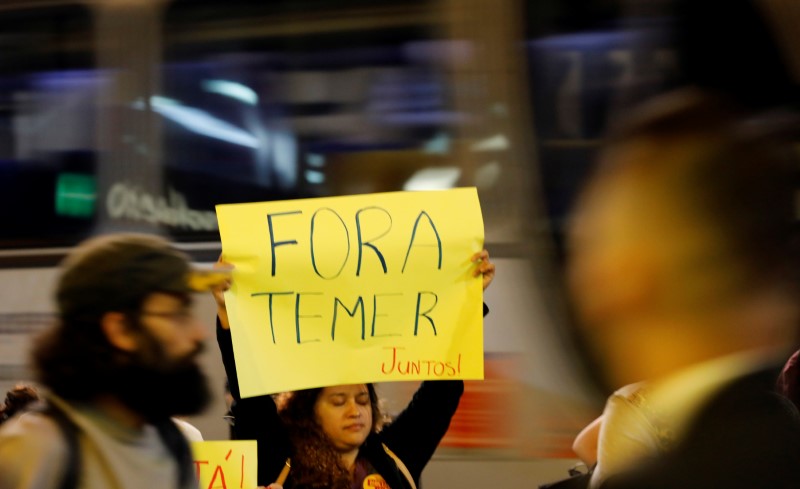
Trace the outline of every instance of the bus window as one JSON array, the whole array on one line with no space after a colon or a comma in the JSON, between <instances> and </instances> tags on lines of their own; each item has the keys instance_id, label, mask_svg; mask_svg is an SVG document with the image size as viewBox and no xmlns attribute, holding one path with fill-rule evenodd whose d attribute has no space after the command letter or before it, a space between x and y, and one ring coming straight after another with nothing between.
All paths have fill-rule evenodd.
<instances>
[{"instance_id":1,"label":"bus window","mask_svg":"<svg viewBox=\"0 0 800 489\"><path fill-rule=\"evenodd\" d=\"M441 165L449 128L460 119L450 103L448 84L441 68L444 42L437 37L437 13L434 1L390 2L228 2L223 10L210 2L176 1L166 10L164 25L163 95L151 101L153 110L163 117L163 150L167 187L186 196L190 207L213 209L214 204L398 190L406 189L413 175L423 169ZM445 170L443 188L453 185L459 172L451 168L449 180ZM202 235L175 231L177 238L190 240L201 239Z\"/></svg>"},{"instance_id":2,"label":"bus window","mask_svg":"<svg viewBox=\"0 0 800 489\"><path fill-rule=\"evenodd\" d=\"M103 79L94 67L90 14L84 7L76 5L18 8L12 6L0 7L0 46L4 55L0 58L0 188L0 204L4 209L3 225L0 229L0 248L19 248L71 244L85 236L91 227L95 208L94 158L95 98Z\"/></svg>"},{"instance_id":3,"label":"bus window","mask_svg":"<svg viewBox=\"0 0 800 489\"><path fill-rule=\"evenodd\" d=\"M670 19L664 12L652 11L636 15L636 9L623 8L624 3L580 2L581 8L568 9L559 3L552 3L546 16L541 2L529 1L526 5L525 53L528 61L530 97L538 142L538 175L541 179L547 218L559 256L563 255L563 228L575 196L593 167L596 151L611 121L626 109L671 85L677 76L676 55L666 36Z\"/></svg>"}]
</instances>

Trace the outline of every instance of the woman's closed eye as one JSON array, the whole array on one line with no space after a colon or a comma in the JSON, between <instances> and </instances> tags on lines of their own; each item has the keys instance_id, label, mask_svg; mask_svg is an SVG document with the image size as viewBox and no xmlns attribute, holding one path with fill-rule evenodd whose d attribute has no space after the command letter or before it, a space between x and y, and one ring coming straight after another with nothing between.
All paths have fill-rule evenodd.
<instances>
[{"instance_id":1,"label":"woman's closed eye","mask_svg":"<svg viewBox=\"0 0 800 489\"><path fill-rule=\"evenodd\" d=\"M331 404L335 406L340 407L345 405L347 400L345 395L343 394L337 394L329 397L328 399Z\"/></svg>"}]
</instances>

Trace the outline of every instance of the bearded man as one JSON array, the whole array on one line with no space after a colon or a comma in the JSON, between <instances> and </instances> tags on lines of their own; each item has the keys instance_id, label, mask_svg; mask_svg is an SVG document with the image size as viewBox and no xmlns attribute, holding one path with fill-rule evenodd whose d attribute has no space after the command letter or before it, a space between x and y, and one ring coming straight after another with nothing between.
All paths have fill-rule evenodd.
<instances>
[{"instance_id":1,"label":"bearded man","mask_svg":"<svg viewBox=\"0 0 800 489\"><path fill-rule=\"evenodd\" d=\"M198 291L198 273L192 270L188 257L161 238L140 234L112 234L91 239L80 245L64 260L56 288L57 320L34 344L33 361L39 381L46 390L46 408L24 414L5 423L0 431L0 489L54 489L66 487L97 488L196 488L189 447L171 417L199 413L211 398L206 380L197 360L208 331L192 314L192 292Z\"/></svg>"}]
</instances>

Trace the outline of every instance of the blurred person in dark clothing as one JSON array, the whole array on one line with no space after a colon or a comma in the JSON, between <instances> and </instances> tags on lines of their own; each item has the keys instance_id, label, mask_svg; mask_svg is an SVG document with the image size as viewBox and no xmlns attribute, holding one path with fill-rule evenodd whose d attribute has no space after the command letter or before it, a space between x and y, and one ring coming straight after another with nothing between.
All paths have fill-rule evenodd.
<instances>
[{"instance_id":1,"label":"blurred person in dark clothing","mask_svg":"<svg viewBox=\"0 0 800 489\"><path fill-rule=\"evenodd\" d=\"M32 352L39 383L46 388L47 409L27 412L4 423L0 430L0 489L61 489L66 487L131 489L144 487L193 489L197 487L189 444L170 417L199 413L210 399L207 382L197 360L208 332L192 313L192 292L203 290L201 276L190 268L189 258L159 237L141 234L113 234L90 239L77 247L63 262L56 286L57 322L37 339Z\"/></svg>"},{"instance_id":2,"label":"blurred person in dark clothing","mask_svg":"<svg viewBox=\"0 0 800 489\"><path fill-rule=\"evenodd\" d=\"M794 406L774 391L775 378L792 344L798 315L798 258L794 243L794 201L797 165L795 152L766 117L759 119L722 97L697 90L684 90L653 100L612 131L595 174L577 203L570 231L569 285L583 335L611 385L619 386L647 379L653 419L675 441L670 450L609 476L601 488L800 488L800 417Z\"/></svg>"}]
</instances>

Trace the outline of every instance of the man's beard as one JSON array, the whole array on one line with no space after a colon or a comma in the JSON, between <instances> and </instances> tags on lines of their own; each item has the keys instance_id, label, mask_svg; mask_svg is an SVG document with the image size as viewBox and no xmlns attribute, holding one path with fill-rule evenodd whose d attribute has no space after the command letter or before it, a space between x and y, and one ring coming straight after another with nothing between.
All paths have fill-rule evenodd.
<instances>
[{"instance_id":1,"label":"man's beard","mask_svg":"<svg viewBox=\"0 0 800 489\"><path fill-rule=\"evenodd\" d=\"M125 364L118 366L111 393L127 406L151 422L162 421L172 416L198 414L209 404L211 396L207 380L196 360L198 355L202 350L202 344L194 352L177 360L167 358L160 344L146 332L147 337L142 351L129 358Z\"/></svg>"}]
</instances>

